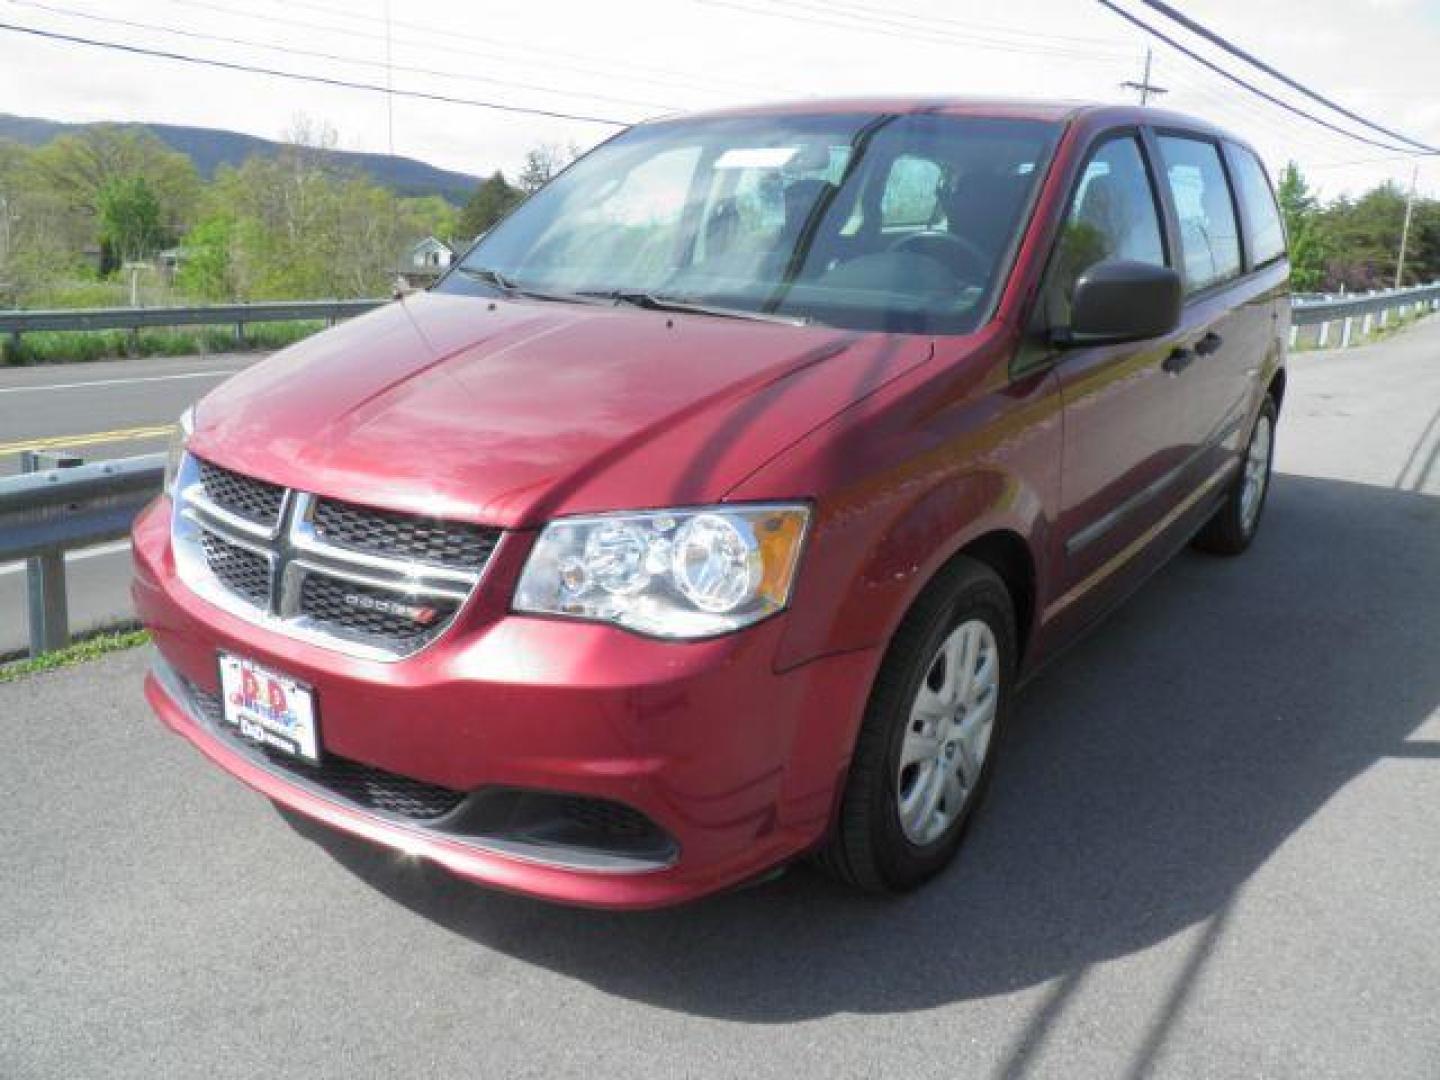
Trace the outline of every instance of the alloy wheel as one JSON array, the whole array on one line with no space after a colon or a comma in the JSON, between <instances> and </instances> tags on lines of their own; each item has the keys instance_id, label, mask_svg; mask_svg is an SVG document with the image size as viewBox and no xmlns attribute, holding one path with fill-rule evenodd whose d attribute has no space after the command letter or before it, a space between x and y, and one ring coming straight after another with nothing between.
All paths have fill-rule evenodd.
<instances>
[{"instance_id":1,"label":"alloy wheel","mask_svg":"<svg viewBox=\"0 0 1440 1080\"><path fill-rule=\"evenodd\" d=\"M989 751L999 698L1001 665L998 647L992 628L981 619L972 619L957 626L935 651L913 702L901 748L896 783L896 802L903 833L911 843L921 846L936 842L961 816L978 783Z\"/></svg>"},{"instance_id":2,"label":"alloy wheel","mask_svg":"<svg viewBox=\"0 0 1440 1080\"><path fill-rule=\"evenodd\" d=\"M1262 413L1256 424L1245 460L1240 503L1240 514L1242 524L1247 534L1253 529L1257 520L1268 480L1272 445L1272 429L1270 417Z\"/></svg>"}]
</instances>

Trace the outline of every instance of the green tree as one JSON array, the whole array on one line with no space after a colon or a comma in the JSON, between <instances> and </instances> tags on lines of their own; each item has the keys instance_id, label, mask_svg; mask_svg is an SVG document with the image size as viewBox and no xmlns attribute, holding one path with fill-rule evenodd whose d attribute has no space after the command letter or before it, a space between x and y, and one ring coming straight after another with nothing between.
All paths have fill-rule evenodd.
<instances>
[{"instance_id":1,"label":"green tree","mask_svg":"<svg viewBox=\"0 0 1440 1080\"><path fill-rule=\"evenodd\" d=\"M144 176L128 176L108 180L98 193L99 238L105 255L102 270L107 262L115 266L145 259L161 247L164 239L160 203Z\"/></svg>"},{"instance_id":2,"label":"green tree","mask_svg":"<svg viewBox=\"0 0 1440 1080\"><path fill-rule=\"evenodd\" d=\"M116 125L98 125L60 136L33 152L27 163L27 185L33 190L48 192L62 200L71 211L90 221L98 241L101 193L111 182L134 177L143 178L158 204L161 229L170 236L179 236L190 226L201 195L201 182L192 162L186 155L173 151L148 130Z\"/></svg>"},{"instance_id":3,"label":"green tree","mask_svg":"<svg viewBox=\"0 0 1440 1080\"><path fill-rule=\"evenodd\" d=\"M444 240L456 237L459 212L455 206L442 196L431 195L419 197L408 197L399 199L399 209L407 229L418 237L431 236Z\"/></svg>"},{"instance_id":4,"label":"green tree","mask_svg":"<svg viewBox=\"0 0 1440 1080\"><path fill-rule=\"evenodd\" d=\"M1290 160L1282 170L1277 188L1277 197L1285 222L1289 245L1292 284L1299 291L1317 291L1325 286L1328 247L1321 229L1318 198L1312 191L1296 163Z\"/></svg>"},{"instance_id":5,"label":"green tree","mask_svg":"<svg viewBox=\"0 0 1440 1080\"><path fill-rule=\"evenodd\" d=\"M231 261L231 250L234 242L235 222L233 217L223 212L204 219L183 238L181 246L182 256L176 275L176 283L180 290L189 296L212 301L223 301L235 298L235 282Z\"/></svg>"},{"instance_id":6,"label":"green tree","mask_svg":"<svg viewBox=\"0 0 1440 1080\"><path fill-rule=\"evenodd\" d=\"M501 171L497 170L477 187L460 213L456 226L457 237L466 243L487 231L525 197L523 192L509 184Z\"/></svg>"},{"instance_id":7,"label":"green tree","mask_svg":"<svg viewBox=\"0 0 1440 1080\"><path fill-rule=\"evenodd\" d=\"M1388 287L1392 284L1405 210L1406 195L1391 181L1387 181L1353 200L1341 197L1321 211L1320 224L1326 247L1326 283L1329 288L1343 287L1351 291ZM1411 263L1408 277L1421 269L1417 264Z\"/></svg>"}]
</instances>

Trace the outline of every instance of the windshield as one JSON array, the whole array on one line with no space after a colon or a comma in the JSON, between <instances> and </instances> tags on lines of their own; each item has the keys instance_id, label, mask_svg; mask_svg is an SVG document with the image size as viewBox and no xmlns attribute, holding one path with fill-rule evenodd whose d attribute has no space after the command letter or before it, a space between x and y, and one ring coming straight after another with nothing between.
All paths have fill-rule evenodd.
<instances>
[{"instance_id":1,"label":"windshield","mask_svg":"<svg viewBox=\"0 0 1440 1080\"><path fill-rule=\"evenodd\" d=\"M770 116L667 121L637 126L596 149L544 188L480 241L438 289L451 292L530 291L539 294L703 306L715 312L777 316L848 328L923 333L957 333L975 329L1001 279L1058 130L1046 121L921 115Z\"/></svg>"}]
</instances>

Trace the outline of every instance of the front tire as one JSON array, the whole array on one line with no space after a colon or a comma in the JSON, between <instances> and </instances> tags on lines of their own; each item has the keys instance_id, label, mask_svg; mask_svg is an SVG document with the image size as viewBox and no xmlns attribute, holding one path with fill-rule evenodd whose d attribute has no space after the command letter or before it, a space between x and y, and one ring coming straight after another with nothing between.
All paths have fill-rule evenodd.
<instances>
[{"instance_id":1,"label":"front tire","mask_svg":"<svg viewBox=\"0 0 1440 1080\"><path fill-rule=\"evenodd\" d=\"M1213 516L1201 529L1192 542L1196 548L1211 553L1231 556L1240 554L1247 550L1256 535L1270 484L1277 410L1273 398L1267 396L1256 419L1239 473L1232 484L1225 500Z\"/></svg>"},{"instance_id":2,"label":"front tire","mask_svg":"<svg viewBox=\"0 0 1440 1080\"><path fill-rule=\"evenodd\" d=\"M822 867L843 881L873 893L911 890L935 875L953 859L972 816L987 789L1009 705L1017 653L1014 608L1007 589L992 569L962 556L947 566L916 602L897 631L883 661L861 727L833 833L817 856Z\"/></svg>"}]
</instances>

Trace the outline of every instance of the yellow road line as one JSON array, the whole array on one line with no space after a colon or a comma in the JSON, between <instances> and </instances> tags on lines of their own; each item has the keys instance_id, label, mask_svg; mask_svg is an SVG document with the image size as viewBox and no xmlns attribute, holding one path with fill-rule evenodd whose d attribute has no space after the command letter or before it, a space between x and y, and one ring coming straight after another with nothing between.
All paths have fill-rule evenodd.
<instances>
[{"instance_id":1,"label":"yellow road line","mask_svg":"<svg viewBox=\"0 0 1440 1080\"><path fill-rule=\"evenodd\" d=\"M165 438L171 434L175 426L171 424L165 424L85 434L42 437L0 444L0 455L32 450L60 449L118 442Z\"/></svg>"}]
</instances>

